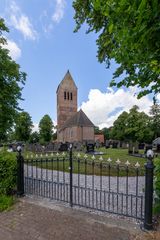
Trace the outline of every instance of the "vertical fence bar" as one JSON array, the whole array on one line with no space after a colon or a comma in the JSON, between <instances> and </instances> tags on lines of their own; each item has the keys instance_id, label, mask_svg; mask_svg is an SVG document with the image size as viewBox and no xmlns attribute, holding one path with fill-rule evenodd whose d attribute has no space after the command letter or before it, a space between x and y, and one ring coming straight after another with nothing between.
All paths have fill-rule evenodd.
<instances>
[{"instance_id":1,"label":"vertical fence bar","mask_svg":"<svg viewBox=\"0 0 160 240\"><path fill-rule=\"evenodd\" d=\"M28 168L29 162L29 157L27 154L27 160L25 164L26 164L26 166L27 170L26 168L27 173L26 171L27 176L25 185L26 189L24 190L28 192L29 190L29 172Z\"/></svg>"},{"instance_id":2,"label":"vertical fence bar","mask_svg":"<svg viewBox=\"0 0 160 240\"><path fill-rule=\"evenodd\" d=\"M59 200L59 157L57 155L57 200Z\"/></svg>"},{"instance_id":3,"label":"vertical fence bar","mask_svg":"<svg viewBox=\"0 0 160 240\"><path fill-rule=\"evenodd\" d=\"M69 149L69 160L70 168L69 166L70 174L70 205L72 208L73 204L73 167L72 162L73 164L72 159L72 144L70 144Z\"/></svg>"},{"instance_id":4,"label":"vertical fence bar","mask_svg":"<svg viewBox=\"0 0 160 240\"><path fill-rule=\"evenodd\" d=\"M79 201L80 199L80 160L78 157L78 204L81 202Z\"/></svg>"},{"instance_id":5,"label":"vertical fence bar","mask_svg":"<svg viewBox=\"0 0 160 240\"><path fill-rule=\"evenodd\" d=\"M100 161L100 209L102 209L102 161Z\"/></svg>"},{"instance_id":6,"label":"vertical fence bar","mask_svg":"<svg viewBox=\"0 0 160 240\"><path fill-rule=\"evenodd\" d=\"M128 164L126 167L126 214L128 217L128 183L129 171Z\"/></svg>"},{"instance_id":7,"label":"vertical fence bar","mask_svg":"<svg viewBox=\"0 0 160 240\"><path fill-rule=\"evenodd\" d=\"M53 156L51 159L51 175L52 189L52 200L53 198L53 183L54 185L53 180Z\"/></svg>"},{"instance_id":8,"label":"vertical fence bar","mask_svg":"<svg viewBox=\"0 0 160 240\"><path fill-rule=\"evenodd\" d=\"M62 182L63 188L63 199L65 202L65 158L64 156L62 162L63 160L63 184Z\"/></svg>"},{"instance_id":9,"label":"vertical fence bar","mask_svg":"<svg viewBox=\"0 0 160 240\"><path fill-rule=\"evenodd\" d=\"M138 182L139 174L139 170L137 166L136 171L136 218L137 218L138 204Z\"/></svg>"},{"instance_id":10,"label":"vertical fence bar","mask_svg":"<svg viewBox=\"0 0 160 240\"><path fill-rule=\"evenodd\" d=\"M21 148L20 146L18 147L17 148L18 153L17 158L17 195L19 196L23 196L24 194L24 159L22 155L21 154Z\"/></svg>"},{"instance_id":11,"label":"vertical fence bar","mask_svg":"<svg viewBox=\"0 0 160 240\"><path fill-rule=\"evenodd\" d=\"M119 211L119 164L117 164L117 214Z\"/></svg>"},{"instance_id":12,"label":"vertical fence bar","mask_svg":"<svg viewBox=\"0 0 160 240\"><path fill-rule=\"evenodd\" d=\"M154 168L153 159L154 154L152 150L148 150L147 153L147 163L145 165L145 204L144 221L144 228L148 230L152 230L153 228L152 216L153 198L153 172Z\"/></svg>"},{"instance_id":13,"label":"vertical fence bar","mask_svg":"<svg viewBox=\"0 0 160 240\"><path fill-rule=\"evenodd\" d=\"M110 197L111 185L110 178L111 172L110 174L111 168L110 162L108 165L108 186L109 190L108 197L108 211L110 211Z\"/></svg>"},{"instance_id":14,"label":"vertical fence bar","mask_svg":"<svg viewBox=\"0 0 160 240\"><path fill-rule=\"evenodd\" d=\"M85 157L85 207L87 204L87 160Z\"/></svg>"},{"instance_id":15,"label":"vertical fence bar","mask_svg":"<svg viewBox=\"0 0 160 240\"><path fill-rule=\"evenodd\" d=\"M94 203L94 193L95 195L94 190L94 171L95 163L93 159L92 164L92 207L93 209L95 204Z\"/></svg>"}]
</instances>

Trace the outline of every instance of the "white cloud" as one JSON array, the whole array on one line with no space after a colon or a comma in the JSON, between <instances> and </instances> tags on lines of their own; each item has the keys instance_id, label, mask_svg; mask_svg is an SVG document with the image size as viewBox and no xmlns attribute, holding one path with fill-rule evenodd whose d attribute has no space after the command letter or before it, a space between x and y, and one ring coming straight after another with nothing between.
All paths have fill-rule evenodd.
<instances>
[{"instance_id":1,"label":"white cloud","mask_svg":"<svg viewBox=\"0 0 160 240\"><path fill-rule=\"evenodd\" d=\"M64 15L64 10L66 5L66 1L64 0L56 0L56 4L55 11L52 17L52 20L57 23L59 23L62 19Z\"/></svg>"},{"instance_id":2,"label":"white cloud","mask_svg":"<svg viewBox=\"0 0 160 240\"><path fill-rule=\"evenodd\" d=\"M35 40L37 37L38 36L36 31L34 29L31 22L30 21L28 17L23 13L22 12L19 6L13 1L11 1L11 4L9 10L9 21L10 25L11 25L16 29L20 31L23 35L25 39Z\"/></svg>"},{"instance_id":3,"label":"white cloud","mask_svg":"<svg viewBox=\"0 0 160 240\"><path fill-rule=\"evenodd\" d=\"M160 104L160 93L159 94L158 93L156 97L157 99Z\"/></svg>"},{"instance_id":4,"label":"white cloud","mask_svg":"<svg viewBox=\"0 0 160 240\"><path fill-rule=\"evenodd\" d=\"M94 124L99 126L101 128L105 127L109 127L113 125L113 123L117 118L123 111L127 111L128 112L130 108L134 105L135 105L139 106L140 110L140 111L144 111L145 113L149 113L150 106L153 104L149 97L145 96L138 100L135 94L135 93L137 89L132 87L125 91L124 89L119 89L116 91L110 88L107 89L107 92L104 92L104 93L97 89L91 89L89 93L88 99L87 101L82 103L81 107L88 117L92 120Z\"/></svg>"},{"instance_id":5,"label":"white cloud","mask_svg":"<svg viewBox=\"0 0 160 240\"><path fill-rule=\"evenodd\" d=\"M33 123L32 132L36 132L34 131L39 132L39 126L38 128L39 124L37 123Z\"/></svg>"},{"instance_id":6,"label":"white cloud","mask_svg":"<svg viewBox=\"0 0 160 240\"><path fill-rule=\"evenodd\" d=\"M21 54L21 50L18 46L14 41L10 40L7 39L7 44L6 45L2 45L2 47L8 49L9 51L9 55L11 56L13 60L18 60L16 59L20 58Z\"/></svg>"}]
</instances>

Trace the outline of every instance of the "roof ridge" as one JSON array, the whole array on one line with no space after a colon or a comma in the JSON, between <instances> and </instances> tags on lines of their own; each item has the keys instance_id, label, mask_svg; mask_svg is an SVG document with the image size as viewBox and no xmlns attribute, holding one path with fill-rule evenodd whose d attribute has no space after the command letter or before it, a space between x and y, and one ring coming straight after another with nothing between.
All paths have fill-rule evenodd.
<instances>
[{"instance_id":1,"label":"roof ridge","mask_svg":"<svg viewBox=\"0 0 160 240\"><path fill-rule=\"evenodd\" d=\"M91 121L83 111L81 108L80 110L68 119L65 122L61 129L61 130L67 128L67 127L78 126L94 127L94 125Z\"/></svg>"}]
</instances>

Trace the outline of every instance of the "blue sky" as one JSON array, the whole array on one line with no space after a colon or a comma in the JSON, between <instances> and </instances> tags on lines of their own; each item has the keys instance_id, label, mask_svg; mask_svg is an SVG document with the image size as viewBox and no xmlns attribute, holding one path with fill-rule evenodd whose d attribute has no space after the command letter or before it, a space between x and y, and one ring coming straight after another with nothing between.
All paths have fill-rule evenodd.
<instances>
[{"instance_id":1,"label":"blue sky","mask_svg":"<svg viewBox=\"0 0 160 240\"><path fill-rule=\"evenodd\" d=\"M141 110L148 112L149 107L152 103L150 97L145 97L138 101L135 95L135 89L109 89L109 83L112 78L112 74L115 69L115 63L113 62L110 69L106 69L104 64L98 63L96 56L97 52L96 39L96 34L85 35L85 26L77 33L73 33L75 26L74 17L74 11L72 7L72 1L66 0L0 0L0 16L5 19L10 31L6 36L8 40L8 46L6 46L10 51L11 56L21 65L21 69L27 73L27 80L23 92L24 101L20 103L21 107L30 114L35 125L37 124L44 114L49 114L56 122L56 88L69 68L78 88L78 104L97 126L98 124L100 127L111 126L113 122L123 110L128 111L134 104L138 104Z\"/></svg>"}]
</instances>

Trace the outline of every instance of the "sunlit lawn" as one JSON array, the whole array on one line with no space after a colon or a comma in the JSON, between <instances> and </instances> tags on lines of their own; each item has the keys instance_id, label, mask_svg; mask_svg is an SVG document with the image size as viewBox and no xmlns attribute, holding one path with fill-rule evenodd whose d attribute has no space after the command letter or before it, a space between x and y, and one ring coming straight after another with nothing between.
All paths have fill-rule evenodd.
<instances>
[{"instance_id":1,"label":"sunlit lawn","mask_svg":"<svg viewBox=\"0 0 160 240\"><path fill-rule=\"evenodd\" d=\"M144 174L144 165L146 161L146 159L144 158L136 157L128 155L128 150L126 149L111 149L100 148L100 149L96 150L104 153L104 155L95 155L95 159L92 159L93 155L80 152L73 152L73 173L90 174L101 175L109 175L109 174L113 176L117 175L117 164L116 162L118 158L120 162L119 165L119 170L120 168L119 175L121 176L125 176L126 174L126 169L127 165L125 164L127 161L131 164L128 165L129 173L128 171L129 176L135 176L136 174L136 169L135 164L138 162L140 165L139 170L139 174L142 175ZM57 170L67 172L69 172L69 153L59 153L58 156L55 152L54 154L43 154L43 158L39 153L36 157L35 153L32 157L32 161L29 154L28 156L29 160L29 163L31 159L33 165L39 167L49 169ZM110 174L109 172L109 162L111 167ZM108 162L109 157L112 161ZM51 161L52 158L55 161ZM85 158L86 156L86 160L85 162ZM44 160L48 159L48 161ZM143 151L140 152L143 153ZM56 160L59 159L58 161ZM79 163L78 161L79 158Z\"/></svg>"}]
</instances>

